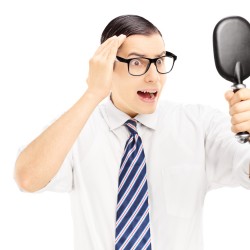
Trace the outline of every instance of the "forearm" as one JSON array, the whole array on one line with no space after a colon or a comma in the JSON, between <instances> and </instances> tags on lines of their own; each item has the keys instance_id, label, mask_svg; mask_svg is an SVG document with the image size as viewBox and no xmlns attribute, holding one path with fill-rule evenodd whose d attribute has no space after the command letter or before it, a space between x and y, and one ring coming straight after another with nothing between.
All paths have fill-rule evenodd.
<instances>
[{"instance_id":1,"label":"forearm","mask_svg":"<svg viewBox=\"0 0 250 250\"><path fill-rule=\"evenodd\" d=\"M98 104L107 96L108 96L112 88L113 68L116 55L118 49L127 36L122 35L111 37L101 44L89 62L89 71L87 79L88 89L76 104L56 121L38 137L32 142L22 152L19 156L16 162L15 174L15 178L19 186L26 191L33 192L45 187L55 175L59 169L72 146L89 117Z\"/></svg>"},{"instance_id":2,"label":"forearm","mask_svg":"<svg viewBox=\"0 0 250 250\"><path fill-rule=\"evenodd\" d=\"M103 97L99 97L88 91L86 91L76 104L64 114L49 127L23 150L16 161L15 176L16 181L21 188L27 191L32 192L36 191L46 186L51 179L52 179L59 169L72 146L91 114L98 104L102 101Z\"/></svg>"}]
</instances>

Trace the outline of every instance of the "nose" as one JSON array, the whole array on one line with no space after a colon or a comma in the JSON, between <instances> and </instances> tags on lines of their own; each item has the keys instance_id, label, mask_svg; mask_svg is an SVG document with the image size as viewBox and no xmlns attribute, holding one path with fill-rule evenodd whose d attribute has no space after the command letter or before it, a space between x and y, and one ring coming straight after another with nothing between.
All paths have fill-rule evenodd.
<instances>
[{"instance_id":1,"label":"nose","mask_svg":"<svg viewBox=\"0 0 250 250\"><path fill-rule=\"evenodd\" d=\"M145 75L145 81L148 82L157 82L159 79L159 74L156 68L156 65L153 63L152 62L148 70Z\"/></svg>"}]
</instances>

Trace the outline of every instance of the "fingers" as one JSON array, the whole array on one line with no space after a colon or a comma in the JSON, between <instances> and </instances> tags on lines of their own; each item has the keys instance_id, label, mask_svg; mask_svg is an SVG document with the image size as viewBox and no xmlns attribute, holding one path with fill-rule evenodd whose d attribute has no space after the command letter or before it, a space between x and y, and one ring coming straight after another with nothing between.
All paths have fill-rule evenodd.
<instances>
[{"instance_id":1,"label":"fingers","mask_svg":"<svg viewBox=\"0 0 250 250\"><path fill-rule=\"evenodd\" d=\"M250 122L249 120L247 121L233 125L231 127L232 132L237 133L245 131L250 132Z\"/></svg>"},{"instance_id":2,"label":"fingers","mask_svg":"<svg viewBox=\"0 0 250 250\"><path fill-rule=\"evenodd\" d=\"M235 125L248 121L250 117L250 111L244 111L246 112L237 113L233 115L232 114L231 121L232 125Z\"/></svg>"},{"instance_id":3,"label":"fingers","mask_svg":"<svg viewBox=\"0 0 250 250\"><path fill-rule=\"evenodd\" d=\"M225 94L225 99L227 100L229 104L230 112L229 112L231 116L238 113L244 112L248 110L250 110L250 90L248 89L241 89L235 93L232 91L227 91Z\"/></svg>"},{"instance_id":4,"label":"fingers","mask_svg":"<svg viewBox=\"0 0 250 250\"><path fill-rule=\"evenodd\" d=\"M106 41L99 46L95 53L95 55L98 54L108 46L116 37L117 36L113 36L113 37L108 38Z\"/></svg>"},{"instance_id":5,"label":"fingers","mask_svg":"<svg viewBox=\"0 0 250 250\"><path fill-rule=\"evenodd\" d=\"M250 109L250 100L245 100L247 101L242 101L237 103L230 107L230 108L229 112L231 116L232 116L236 114L247 111Z\"/></svg>"},{"instance_id":6,"label":"fingers","mask_svg":"<svg viewBox=\"0 0 250 250\"><path fill-rule=\"evenodd\" d=\"M242 89L241 89L235 93L231 92L233 91L228 91L225 93L225 97L228 102L229 102L230 106L232 106L242 101L249 100L250 98L250 89L246 88Z\"/></svg>"},{"instance_id":7,"label":"fingers","mask_svg":"<svg viewBox=\"0 0 250 250\"><path fill-rule=\"evenodd\" d=\"M113 67L118 48L119 48L124 41L126 37L124 34L119 36L114 36L108 39L102 44L99 47L92 58L89 61L89 71L87 79L88 89L97 94L103 96L107 96L110 92L112 85Z\"/></svg>"},{"instance_id":8,"label":"fingers","mask_svg":"<svg viewBox=\"0 0 250 250\"><path fill-rule=\"evenodd\" d=\"M117 36L115 36L111 37L105 41L102 45L100 45L95 54L95 56L101 56L106 58L107 57L111 56L115 57L115 56L117 53L118 48L119 48L126 38L126 36L124 35Z\"/></svg>"},{"instance_id":9,"label":"fingers","mask_svg":"<svg viewBox=\"0 0 250 250\"><path fill-rule=\"evenodd\" d=\"M227 91L225 94L225 99L228 101L229 105L229 112L231 116L231 121L232 125L231 130L235 133L237 133L245 131L250 131L250 90L248 89L241 89L235 93L232 91Z\"/></svg>"},{"instance_id":10,"label":"fingers","mask_svg":"<svg viewBox=\"0 0 250 250\"><path fill-rule=\"evenodd\" d=\"M124 41L125 41L126 37L125 35L121 35L117 37L115 46L113 46L113 47L109 52L109 57L111 58L115 58L115 57L117 53L117 51Z\"/></svg>"},{"instance_id":11,"label":"fingers","mask_svg":"<svg viewBox=\"0 0 250 250\"><path fill-rule=\"evenodd\" d=\"M232 113L231 117L231 121L232 127L231 125L231 130L235 133L246 131L250 131L250 112L249 108L250 102L248 101L247 100L248 104L244 103L246 102L246 101L239 103L241 107L236 107L235 109L236 104L230 109L230 113Z\"/></svg>"},{"instance_id":12,"label":"fingers","mask_svg":"<svg viewBox=\"0 0 250 250\"><path fill-rule=\"evenodd\" d=\"M233 97L234 93L232 90L230 90L226 92L225 94L225 98L229 103L232 97Z\"/></svg>"},{"instance_id":13,"label":"fingers","mask_svg":"<svg viewBox=\"0 0 250 250\"><path fill-rule=\"evenodd\" d=\"M126 39L126 35L122 34L118 36L118 49L120 47L125 40Z\"/></svg>"}]
</instances>

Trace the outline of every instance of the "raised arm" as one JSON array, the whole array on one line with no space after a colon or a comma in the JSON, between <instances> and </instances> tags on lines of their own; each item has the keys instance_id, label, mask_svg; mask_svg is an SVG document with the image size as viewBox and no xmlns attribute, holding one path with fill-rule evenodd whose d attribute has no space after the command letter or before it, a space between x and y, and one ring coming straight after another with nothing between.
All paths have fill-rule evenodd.
<instances>
[{"instance_id":1,"label":"raised arm","mask_svg":"<svg viewBox=\"0 0 250 250\"><path fill-rule=\"evenodd\" d=\"M15 179L20 188L28 192L34 192L46 186L58 171L70 149L74 143L91 114L99 103L106 97L109 95L111 88L113 66L116 54L118 49L125 39L124 34L118 37L114 36L105 41L97 50L93 57L89 60L89 72L87 80L88 88L80 99L65 113L24 149L17 158L15 169Z\"/></svg>"}]
</instances>

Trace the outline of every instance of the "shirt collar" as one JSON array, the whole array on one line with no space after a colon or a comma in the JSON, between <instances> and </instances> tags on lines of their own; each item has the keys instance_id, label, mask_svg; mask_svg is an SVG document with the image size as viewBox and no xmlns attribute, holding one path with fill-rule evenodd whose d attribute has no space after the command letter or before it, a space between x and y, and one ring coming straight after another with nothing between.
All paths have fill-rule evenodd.
<instances>
[{"instance_id":1,"label":"shirt collar","mask_svg":"<svg viewBox=\"0 0 250 250\"><path fill-rule=\"evenodd\" d=\"M111 96L109 96L109 97L102 107L101 111L111 131L121 126L129 119L131 119L131 117L117 108L113 103L111 100ZM133 118L135 119L145 126L154 130L156 129L157 122L158 118L158 112L157 109L154 113L150 114L139 114Z\"/></svg>"}]
</instances>

